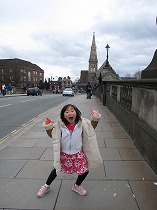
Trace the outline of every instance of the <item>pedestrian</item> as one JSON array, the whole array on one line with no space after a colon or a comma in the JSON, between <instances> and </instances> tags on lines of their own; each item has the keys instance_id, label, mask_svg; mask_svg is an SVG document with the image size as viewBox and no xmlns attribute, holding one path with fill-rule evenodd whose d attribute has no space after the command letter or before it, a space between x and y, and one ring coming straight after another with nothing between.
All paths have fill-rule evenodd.
<instances>
[{"instance_id":1,"label":"pedestrian","mask_svg":"<svg viewBox=\"0 0 157 210\"><path fill-rule=\"evenodd\" d=\"M4 97L6 93L6 87L4 83L2 86L2 93Z\"/></svg>"},{"instance_id":2,"label":"pedestrian","mask_svg":"<svg viewBox=\"0 0 157 210\"><path fill-rule=\"evenodd\" d=\"M82 195L86 195L87 191L83 188L82 183L88 174L89 172L89 167L96 167L102 164L102 160L98 146L96 136L94 129L95 129L101 116L99 112L93 109L90 110L91 114L91 122L89 119L83 118L81 112L76 106L71 104L67 104L61 109L60 117L55 123L48 118L43 124L48 134L52 139L54 154L54 163L53 168L44 186L42 186L37 194L38 197L42 197L50 191L50 186L53 181L60 173L60 172L64 173L69 174L77 173L78 175L77 179L75 183L72 187L72 190Z\"/></svg>"},{"instance_id":3,"label":"pedestrian","mask_svg":"<svg viewBox=\"0 0 157 210\"><path fill-rule=\"evenodd\" d=\"M10 95L11 94L12 96L12 87L10 83L7 87L8 94Z\"/></svg>"},{"instance_id":4,"label":"pedestrian","mask_svg":"<svg viewBox=\"0 0 157 210\"><path fill-rule=\"evenodd\" d=\"M2 85L0 85L0 92L2 95Z\"/></svg>"},{"instance_id":5,"label":"pedestrian","mask_svg":"<svg viewBox=\"0 0 157 210\"><path fill-rule=\"evenodd\" d=\"M92 89L92 87L89 81L86 86L87 99L91 99Z\"/></svg>"}]
</instances>

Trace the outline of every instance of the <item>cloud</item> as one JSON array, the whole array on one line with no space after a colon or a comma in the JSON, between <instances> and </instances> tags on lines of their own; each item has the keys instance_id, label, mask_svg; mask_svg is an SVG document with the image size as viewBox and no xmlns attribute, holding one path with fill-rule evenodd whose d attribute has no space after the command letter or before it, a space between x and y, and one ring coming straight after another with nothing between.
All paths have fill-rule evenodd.
<instances>
[{"instance_id":1,"label":"cloud","mask_svg":"<svg viewBox=\"0 0 157 210\"><path fill-rule=\"evenodd\" d=\"M157 7L156 0L124 0L96 0L81 0L77 1L71 0L32 0L13 0L1 0L0 14L0 25L1 29L0 38L0 58L18 58L27 60L40 66L45 72L45 78L51 75L58 76L70 76L74 79L79 78L81 70L88 69L88 62L92 41L93 32L95 31L99 68L106 59L106 44L110 45L109 54L109 60L111 65L117 73L123 76L130 72L133 73L139 70L143 70L151 61L156 47L157 31L157 27L155 22L157 14L156 15Z\"/></svg>"}]
</instances>

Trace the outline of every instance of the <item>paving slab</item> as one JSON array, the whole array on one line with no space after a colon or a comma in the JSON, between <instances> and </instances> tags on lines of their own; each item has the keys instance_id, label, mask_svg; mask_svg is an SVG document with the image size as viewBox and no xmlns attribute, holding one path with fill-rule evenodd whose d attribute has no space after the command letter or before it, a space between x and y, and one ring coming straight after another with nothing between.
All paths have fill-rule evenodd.
<instances>
[{"instance_id":1,"label":"paving slab","mask_svg":"<svg viewBox=\"0 0 157 210\"><path fill-rule=\"evenodd\" d=\"M35 143L34 147L40 147L38 148L42 147L46 147L51 148L53 147L52 143L52 139L50 137L46 136L46 137L42 139L37 139L39 140Z\"/></svg>"},{"instance_id":2,"label":"paving slab","mask_svg":"<svg viewBox=\"0 0 157 210\"><path fill-rule=\"evenodd\" d=\"M157 198L156 200L157 192L157 187L154 185L153 185L152 181L131 181L129 182L134 195L140 210L156 210L157 208ZM144 202L145 201L147 202Z\"/></svg>"},{"instance_id":3,"label":"paving slab","mask_svg":"<svg viewBox=\"0 0 157 210\"><path fill-rule=\"evenodd\" d=\"M104 140L105 138L105 133L101 131L102 132L98 131L100 132L97 131L96 133L97 139L100 139ZM111 133L112 133L112 132L111 131Z\"/></svg>"},{"instance_id":4,"label":"paving slab","mask_svg":"<svg viewBox=\"0 0 157 210\"><path fill-rule=\"evenodd\" d=\"M42 139L46 137L45 135L45 131L41 132L31 132L23 133L25 134L21 135L21 138L33 138Z\"/></svg>"},{"instance_id":5,"label":"paving slab","mask_svg":"<svg viewBox=\"0 0 157 210\"><path fill-rule=\"evenodd\" d=\"M99 138L97 137L98 146L100 147L104 147L102 148L106 147L105 142L103 138Z\"/></svg>"},{"instance_id":6,"label":"paving slab","mask_svg":"<svg viewBox=\"0 0 157 210\"><path fill-rule=\"evenodd\" d=\"M46 148L46 149L40 158L40 160L49 160L53 161L54 159L54 154L53 149L51 144L51 147Z\"/></svg>"},{"instance_id":7,"label":"paving slab","mask_svg":"<svg viewBox=\"0 0 157 210\"><path fill-rule=\"evenodd\" d=\"M29 129L29 132L45 132L44 127L43 129L43 124L42 123L38 123L38 124Z\"/></svg>"},{"instance_id":8,"label":"paving slab","mask_svg":"<svg viewBox=\"0 0 157 210\"><path fill-rule=\"evenodd\" d=\"M105 170L104 165L100 166L95 169L95 168L90 169L89 173L86 179L91 180L106 180L106 174Z\"/></svg>"},{"instance_id":9,"label":"paving slab","mask_svg":"<svg viewBox=\"0 0 157 210\"><path fill-rule=\"evenodd\" d=\"M135 147L134 143L132 139L106 139L105 137L105 143L107 148L113 147L112 148L114 147L115 148L135 148Z\"/></svg>"},{"instance_id":10,"label":"paving slab","mask_svg":"<svg viewBox=\"0 0 157 210\"><path fill-rule=\"evenodd\" d=\"M109 210L118 209L116 206L120 207L119 209L124 210L139 210L136 204L136 202L133 196L132 197L132 192L130 188L126 187L127 183L128 182L122 181L117 182L111 181L98 181L94 180L94 181L87 180L84 182L84 186L88 192L87 196L80 196L76 193L71 190L71 187L73 183L73 181L69 180L64 180L62 183L55 209L56 210L73 210L77 209L84 210Z\"/></svg>"},{"instance_id":11,"label":"paving slab","mask_svg":"<svg viewBox=\"0 0 157 210\"><path fill-rule=\"evenodd\" d=\"M0 159L0 177L14 178L19 172L23 167L27 161L25 160L10 160Z\"/></svg>"},{"instance_id":12,"label":"paving slab","mask_svg":"<svg viewBox=\"0 0 157 210\"><path fill-rule=\"evenodd\" d=\"M113 127L121 127L121 124L118 122L112 122L109 124Z\"/></svg>"},{"instance_id":13,"label":"paving slab","mask_svg":"<svg viewBox=\"0 0 157 210\"><path fill-rule=\"evenodd\" d=\"M113 126L109 127L101 126L101 130L104 131L108 131L120 133L120 132L124 132L124 129L121 127L111 127Z\"/></svg>"},{"instance_id":14,"label":"paving slab","mask_svg":"<svg viewBox=\"0 0 157 210\"><path fill-rule=\"evenodd\" d=\"M105 128L112 128L111 123L102 121L100 122L99 120L98 126Z\"/></svg>"},{"instance_id":15,"label":"paving slab","mask_svg":"<svg viewBox=\"0 0 157 210\"><path fill-rule=\"evenodd\" d=\"M10 146L15 146L19 147L17 146L22 147L34 147L34 145L40 140L36 139L28 138L30 139L26 138L27 139L20 138L18 138L20 139L16 139L16 141L11 142Z\"/></svg>"},{"instance_id":16,"label":"paving slab","mask_svg":"<svg viewBox=\"0 0 157 210\"><path fill-rule=\"evenodd\" d=\"M105 122L113 123L117 122L118 123L117 119L108 111L109 112L106 112L104 117L105 121L104 119Z\"/></svg>"},{"instance_id":17,"label":"paving slab","mask_svg":"<svg viewBox=\"0 0 157 210\"><path fill-rule=\"evenodd\" d=\"M115 138L119 139L122 138L120 139L125 138L123 139L128 138L130 139L130 137L126 131L123 131L119 132L116 131L112 133L114 134Z\"/></svg>"},{"instance_id":18,"label":"paving slab","mask_svg":"<svg viewBox=\"0 0 157 210\"><path fill-rule=\"evenodd\" d=\"M118 150L117 148L99 148L100 150L101 155L103 160L122 160Z\"/></svg>"},{"instance_id":19,"label":"paving slab","mask_svg":"<svg viewBox=\"0 0 157 210\"><path fill-rule=\"evenodd\" d=\"M124 128L121 127L120 124L115 122L116 123L102 122L104 121L100 122L99 121L98 127L101 127L102 129L102 131L111 131L116 132L114 131L119 132L125 132Z\"/></svg>"},{"instance_id":20,"label":"paving slab","mask_svg":"<svg viewBox=\"0 0 157 210\"><path fill-rule=\"evenodd\" d=\"M27 179L31 178L34 179L45 179L45 182L50 173L52 168L53 168L53 162L51 161L43 161L33 160L29 160L20 171L17 175L16 178L20 178Z\"/></svg>"},{"instance_id":21,"label":"paving slab","mask_svg":"<svg viewBox=\"0 0 157 210\"><path fill-rule=\"evenodd\" d=\"M116 137L114 135L113 132L109 131L104 131L102 132L98 131L95 133L99 136L100 135L102 135L103 138L111 138L112 139Z\"/></svg>"},{"instance_id":22,"label":"paving slab","mask_svg":"<svg viewBox=\"0 0 157 210\"><path fill-rule=\"evenodd\" d=\"M139 151L135 148L126 148L122 147L124 148L118 148L118 150L123 161L124 160L144 160L144 158Z\"/></svg>"},{"instance_id":23,"label":"paving slab","mask_svg":"<svg viewBox=\"0 0 157 210\"><path fill-rule=\"evenodd\" d=\"M103 131L101 126L97 126L95 129L96 133L98 131ZM89 118L88 116L87 118Z\"/></svg>"},{"instance_id":24,"label":"paving slab","mask_svg":"<svg viewBox=\"0 0 157 210\"><path fill-rule=\"evenodd\" d=\"M36 209L40 210L44 209L51 210L54 208L58 194L60 188L61 182L60 180L56 180L53 184L53 189L44 197L42 199L37 197L36 195L41 186L43 181L34 179L33 180L29 179L0 179L0 187L1 185L0 195L1 201L0 199L0 204L3 208L14 209Z\"/></svg>"},{"instance_id":25,"label":"paving slab","mask_svg":"<svg viewBox=\"0 0 157 210\"><path fill-rule=\"evenodd\" d=\"M148 180L152 180L157 179L157 176L147 163L144 161L116 161L112 160L114 161L104 161L105 168L107 176L108 179L121 180L144 180L142 179Z\"/></svg>"},{"instance_id":26,"label":"paving slab","mask_svg":"<svg viewBox=\"0 0 157 210\"><path fill-rule=\"evenodd\" d=\"M42 155L45 150L45 148L30 148L22 147L18 148L20 147L10 146L8 146L4 148L0 153L0 159L28 159L26 160L31 159L39 159L41 155Z\"/></svg>"}]
</instances>

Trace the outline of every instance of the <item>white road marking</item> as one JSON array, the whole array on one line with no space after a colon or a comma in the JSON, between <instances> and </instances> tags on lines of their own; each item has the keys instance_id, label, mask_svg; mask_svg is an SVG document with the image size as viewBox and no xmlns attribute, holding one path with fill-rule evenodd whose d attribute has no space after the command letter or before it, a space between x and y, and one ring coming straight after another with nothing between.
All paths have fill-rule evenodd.
<instances>
[{"instance_id":1,"label":"white road marking","mask_svg":"<svg viewBox=\"0 0 157 210\"><path fill-rule=\"evenodd\" d=\"M37 99L31 99L29 100L22 101L19 103L23 103L35 100Z\"/></svg>"},{"instance_id":2,"label":"white road marking","mask_svg":"<svg viewBox=\"0 0 157 210\"><path fill-rule=\"evenodd\" d=\"M12 104L8 104L6 105L0 106L0 108L6 107L11 105Z\"/></svg>"}]
</instances>

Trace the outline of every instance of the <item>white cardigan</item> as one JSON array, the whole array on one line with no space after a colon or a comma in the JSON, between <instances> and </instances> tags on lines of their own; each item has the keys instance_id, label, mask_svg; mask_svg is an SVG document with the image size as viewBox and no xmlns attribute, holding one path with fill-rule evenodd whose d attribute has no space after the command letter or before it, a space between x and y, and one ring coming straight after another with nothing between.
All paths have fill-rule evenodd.
<instances>
[{"instance_id":1,"label":"white cardigan","mask_svg":"<svg viewBox=\"0 0 157 210\"><path fill-rule=\"evenodd\" d=\"M88 166L92 168L95 167L96 167L103 163L98 146L96 136L95 131L92 125L91 126L91 121L85 118L83 118L78 122L78 126L82 126L83 138L82 143L83 143L82 147L88 163ZM52 135L52 139L54 154L54 167L56 170L57 174L61 172L60 154L61 144L61 126L65 126L61 119L58 119L56 123L53 123ZM94 117L92 120L97 121L99 120L99 118L95 119ZM46 131L47 129L45 125Z\"/></svg>"},{"instance_id":2,"label":"white cardigan","mask_svg":"<svg viewBox=\"0 0 157 210\"><path fill-rule=\"evenodd\" d=\"M62 152L70 155L73 154L75 154L81 151L82 149L82 126L78 126L78 124L76 124L72 133L66 126L62 126L60 127L61 129L62 134L61 139L61 148Z\"/></svg>"}]
</instances>

